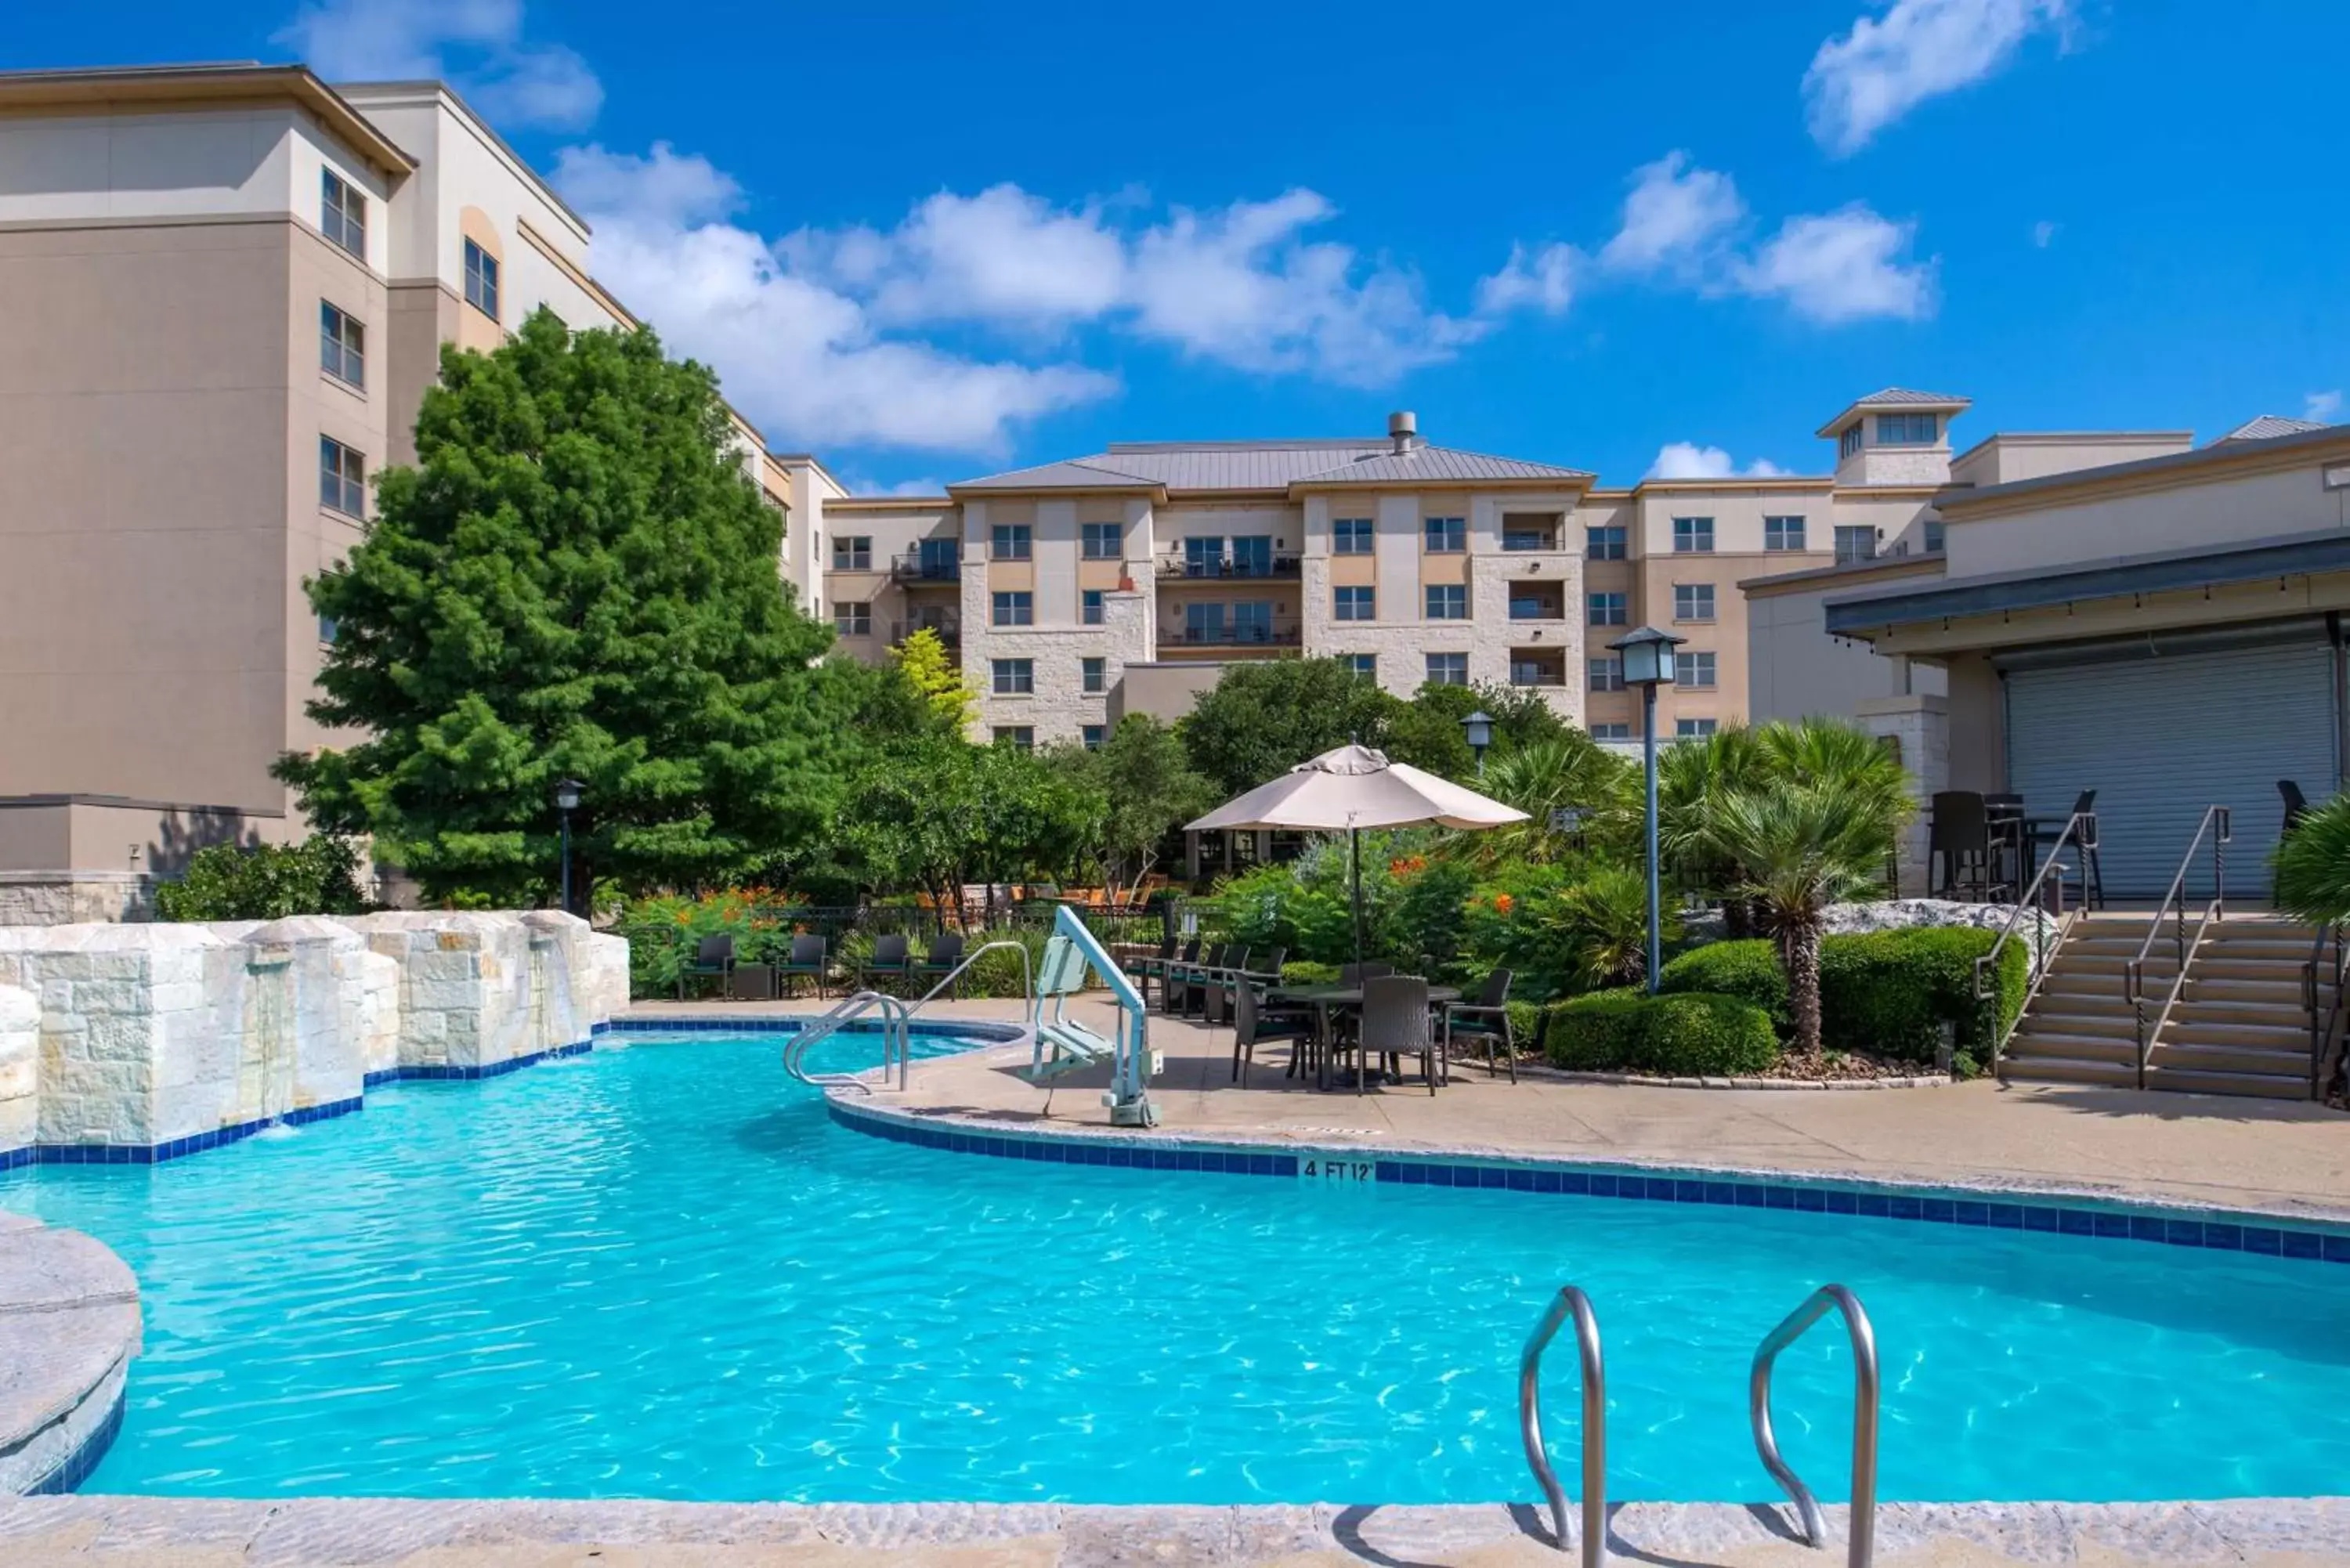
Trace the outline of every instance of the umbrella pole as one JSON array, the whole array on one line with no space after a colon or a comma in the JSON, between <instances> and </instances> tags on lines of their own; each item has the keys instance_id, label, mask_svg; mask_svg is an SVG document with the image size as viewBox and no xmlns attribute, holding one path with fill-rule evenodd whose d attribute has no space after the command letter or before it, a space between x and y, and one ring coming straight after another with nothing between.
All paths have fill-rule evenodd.
<instances>
[{"instance_id":1,"label":"umbrella pole","mask_svg":"<svg viewBox=\"0 0 2350 1568\"><path fill-rule=\"evenodd\" d=\"M1350 818L1349 826L1351 870L1352 874L1354 943L1357 972L1359 981L1364 958L1363 940L1363 900L1358 832Z\"/></svg>"}]
</instances>

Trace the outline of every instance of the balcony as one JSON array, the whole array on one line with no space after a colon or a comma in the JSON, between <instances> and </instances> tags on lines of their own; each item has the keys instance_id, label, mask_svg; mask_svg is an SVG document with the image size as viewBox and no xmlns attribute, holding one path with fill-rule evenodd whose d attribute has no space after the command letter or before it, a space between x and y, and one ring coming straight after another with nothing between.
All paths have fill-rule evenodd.
<instances>
[{"instance_id":1,"label":"balcony","mask_svg":"<svg viewBox=\"0 0 2350 1568\"><path fill-rule=\"evenodd\" d=\"M916 632L921 630L931 630L951 653L958 653L962 643L959 618L947 618L939 619L920 618L911 621L891 622L889 642L893 648L900 645Z\"/></svg>"},{"instance_id":2,"label":"balcony","mask_svg":"<svg viewBox=\"0 0 2350 1568\"><path fill-rule=\"evenodd\" d=\"M1562 688L1566 685L1566 664L1562 651L1549 649L1520 648L1512 649L1510 656L1510 683L1515 687Z\"/></svg>"},{"instance_id":3,"label":"balcony","mask_svg":"<svg viewBox=\"0 0 2350 1568\"><path fill-rule=\"evenodd\" d=\"M1554 621L1565 619L1565 598L1562 586L1523 583L1509 585L1508 618L1513 621Z\"/></svg>"},{"instance_id":4,"label":"balcony","mask_svg":"<svg viewBox=\"0 0 2350 1568\"><path fill-rule=\"evenodd\" d=\"M1251 623L1230 624L1218 622L1173 628L1163 633L1159 641L1166 648L1275 648L1298 646L1302 635L1296 622Z\"/></svg>"},{"instance_id":5,"label":"balcony","mask_svg":"<svg viewBox=\"0 0 2350 1568\"><path fill-rule=\"evenodd\" d=\"M1301 575L1300 558L1295 555L1248 556L1201 556L1179 552L1161 555L1156 562L1156 574L1160 581L1222 581L1295 578Z\"/></svg>"},{"instance_id":6,"label":"balcony","mask_svg":"<svg viewBox=\"0 0 2350 1568\"><path fill-rule=\"evenodd\" d=\"M926 556L918 552L908 552L889 559L889 574L893 581L902 585L918 586L928 584L949 585L960 583L961 563L959 556Z\"/></svg>"}]
</instances>

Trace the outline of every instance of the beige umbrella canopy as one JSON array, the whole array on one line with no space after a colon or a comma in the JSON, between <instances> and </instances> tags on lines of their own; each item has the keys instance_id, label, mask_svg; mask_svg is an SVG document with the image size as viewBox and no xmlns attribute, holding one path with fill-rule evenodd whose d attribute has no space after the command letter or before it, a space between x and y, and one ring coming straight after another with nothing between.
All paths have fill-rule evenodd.
<instances>
[{"instance_id":1,"label":"beige umbrella canopy","mask_svg":"<svg viewBox=\"0 0 2350 1568\"><path fill-rule=\"evenodd\" d=\"M1411 766L1392 763L1379 751L1351 743L1323 753L1187 825L1189 832L1273 828L1349 832L1357 960L1362 959L1362 907L1358 830L1431 825L1474 830L1528 819L1526 814Z\"/></svg>"}]
</instances>

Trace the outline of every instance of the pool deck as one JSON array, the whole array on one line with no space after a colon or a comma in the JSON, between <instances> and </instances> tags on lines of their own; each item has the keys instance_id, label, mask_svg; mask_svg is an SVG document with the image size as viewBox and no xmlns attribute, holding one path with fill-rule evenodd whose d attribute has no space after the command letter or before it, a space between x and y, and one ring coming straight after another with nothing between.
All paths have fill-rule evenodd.
<instances>
[{"instance_id":1,"label":"pool deck","mask_svg":"<svg viewBox=\"0 0 2350 1568\"><path fill-rule=\"evenodd\" d=\"M74 1497L0 1501L0 1559L14 1568L251 1568L260 1565L401 1565L406 1568L723 1568L757 1564L871 1568L887 1563L938 1568L1095 1568L1142 1564L1210 1564L1223 1568L1556 1568L1580 1560L1555 1549L1534 1510L1521 1507L1065 1507L1051 1505L749 1505L499 1501L227 1500ZM2350 1561L2350 1500L2255 1500L2210 1503L1885 1505L1877 1514L1877 1563L1955 1568L2009 1563L2335 1563ZM1633 1503L1610 1511L1610 1560L1668 1568L1818 1568L1844 1563L1844 1509L1829 1509L1830 1550L1814 1552L1790 1539L1775 1511L1738 1506Z\"/></svg>"},{"instance_id":2,"label":"pool deck","mask_svg":"<svg viewBox=\"0 0 2350 1568\"><path fill-rule=\"evenodd\" d=\"M2350 1116L2314 1104L2083 1087L1976 1083L1900 1089L1696 1089L1580 1082L1523 1068L1519 1083L1488 1077L1482 1064L1456 1064L1450 1086L1432 1097L1418 1084L1321 1092L1284 1078L1285 1048L1262 1049L1244 1089L1231 1082L1232 1032L1153 1015L1150 1035L1166 1065L1151 1085L1164 1135L1291 1147L1312 1145L1383 1151L1432 1150L1957 1186L2250 1210L2284 1217L2350 1220ZM1108 1083L1106 1067L1069 1075L1048 1096L1019 1075L1026 1048L994 1047L914 1063L908 1089L873 1094L873 1106L1035 1132L1108 1131L1097 1092ZM635 1003L632 1018L808 1016L822 1009L805 1000L788 1003ZM1013 1021L1016 1002L933 1003L924 1015ZM1116 1006L1087 997L1071 1010L1079 1020L1105 1032L1115 1026Z\"/></svg>"}]
</instances>

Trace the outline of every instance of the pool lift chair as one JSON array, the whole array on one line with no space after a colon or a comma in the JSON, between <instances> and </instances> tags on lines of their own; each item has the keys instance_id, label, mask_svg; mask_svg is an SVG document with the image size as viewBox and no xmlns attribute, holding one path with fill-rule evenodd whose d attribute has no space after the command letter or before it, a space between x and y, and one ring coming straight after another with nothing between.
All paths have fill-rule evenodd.
<instances>
[{"instance_id":1,"label":"pool lift chair","mask_svg":"<svg viewBox=\"0 0 2350 1568\"><path fill-rule=\"evenodd\" d=\"M1133 981L1066 904L1056 911L1054 934L1046 943L1036 981L1031 1013L1032 1059L1027 1076L1032 1083L1047 1084L1061 1075L1107 1060L1113 1067L1111 1088L1101 1096L1114 1127L1156 1127L1159 1110L1148 1096L1148 1078L1159 1072L1161 1063L1148 1043L1148 1010ZM1068 999L1084 989L1088 967L1099 973L1119 1003L1121 1017L1116 1038L1107 1038L1066 1014Z\"/></svg>"}]
</instances>

